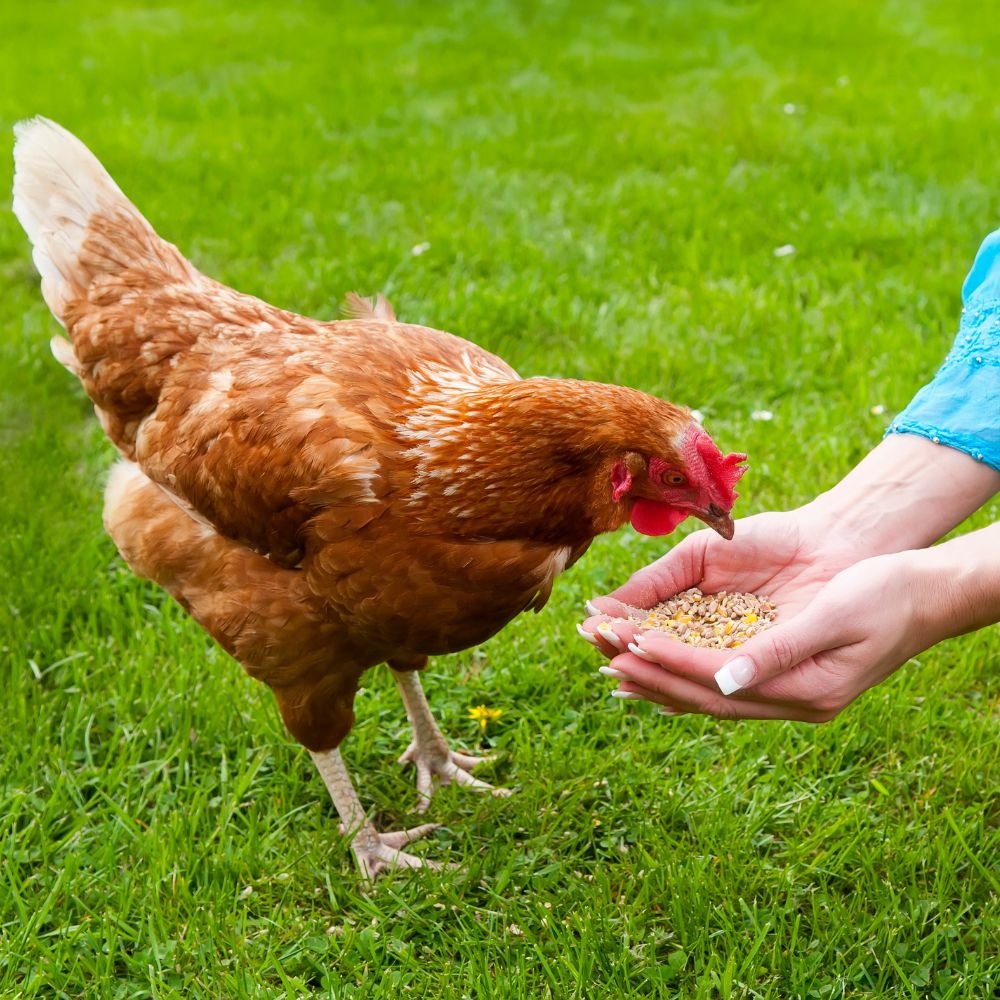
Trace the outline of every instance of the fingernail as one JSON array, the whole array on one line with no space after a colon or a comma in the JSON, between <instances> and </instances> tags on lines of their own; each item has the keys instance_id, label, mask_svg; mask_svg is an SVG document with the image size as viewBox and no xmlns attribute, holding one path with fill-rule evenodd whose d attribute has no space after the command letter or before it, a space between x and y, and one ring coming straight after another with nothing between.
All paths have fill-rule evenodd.
<instances>
[{"instance_id":1,"label":"fingernail","mask_svg":"<svg viewBox=\"0 0 1000 1000\"><path fill-rule=\"evenodd\" d=\"M616 649L621 652L625 649L624 643L608 625L602 622L597 626L597 630L600 635Z\"/></svg>"},{"instance_id":2,"label":"fingernail","mask_svg":"<svg viewBox=\"0 0 1000 1000\"><path fill-rule=\"evenodd\" d=\"M628 675L612 667L606 666L602 666L598 668L600 674L605 676L617 679L626 679Z\"/></svg>"},{"instance_id":3,"label":"fingernail","mask_svg":"<svg viewBox=\"0 0 1000 1000\"><path fill-rule=\"evenodd\" d=\"M637 656L649 662L656 662L654 657L640 648L636 643L630 642L628 645L628 650Z\"/></svg>"},{"instance_id":4,"label":"fingernail","mask_svg":"<svg viewBox=\"0 0 1000 1000\"><path fill-rule=\"evenodd\" d=\"M641 700L642 696L639 694L634 692L618 690L611 691L611 696L617 698L625 700Z\"/></svg>"},{"instance_id":5,"label":"fingernail","mask_svg":"<svg viewBox=\"0 0 1000 1000\"><path fill-rule=\"evenodd\" d=\"M657 713L664 716L674 716L682 714L679 710L665 706L661 706L657 708Z\"/></svg>"},{"instance_id":6,"label":"fingernail","mask_svg":"<svg viewBox=\"0 0 1000 1000\"><path fill-rule=\"evenodd\" d=\"M715 680L721 692L727 696L747 686L754 678L756 671L753 661L747 656L738 656L731 660L715 674Z\"/></svg>"},{"instance_id":7,"label":"fingernail","mask_svg":"<svg viewBox=\"0 0 1000 1000\"><path fill-rule=\"evenodd\" d=\"M579 635L588 642L596 647L598 645L598 641L592 633L584 629L581 624L577 623L576 625L576 629Z\"/></svg>"},{"instance_id":8,"label":"fingernail","mask_svg":"<svg viewBox=\"0 0 1000 1000\"><path fill-rule=\"evenodd\" d=\"M599 615L603 613L595 606L591 600L587 600L585 603L585 608L589 615L592 616Z\"/></svg>"}]
</instances>

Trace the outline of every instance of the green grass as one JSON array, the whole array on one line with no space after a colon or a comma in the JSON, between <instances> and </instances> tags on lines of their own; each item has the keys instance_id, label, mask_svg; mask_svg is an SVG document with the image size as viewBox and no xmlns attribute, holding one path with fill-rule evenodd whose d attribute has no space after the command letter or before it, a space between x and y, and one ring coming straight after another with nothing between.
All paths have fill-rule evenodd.
<instances>
[{"instance_id":1,"label":"green grass","mask_svg":"<svg viewBox=\"0 0 1000 1000\"><path fill-rule=\"evenodd\" d=\"M488 776L519 791L506 802L443 790L430 814L447 825L420 852L463 864L463 872L395 876L365 896L309 758L285 735L268 691L254 684L156 589L129 576L100 527L100 487L111 456L79 388L47 354L55 324L42 303L24 234L6 210L0 213L0 500L2 711L0 734L0 995L14 997L758 997L989 997L1000 988L1000 756L997 752L1000 638L994 629L935 648L824 727L660 718L647 706L619 705L572 627L587 596L607 590L664 548L628 532L606 537L559 584L545 613L520 619L484 647L432 663L425 685L447 735L470 746L480 738L466 708L484 702L505 712L487 735L501 757ZM957 323L959 286L981 237L1000 222L1000 21L983 8L941 3L592 3L169 4L138 7L85 1L4 5L0 26L0 184L9 191L12 122L42 112L82 135L155 225L209 274L290 309L331 318L345 290L385 291L403 318L462 333L503 355L521 371L622 382L699 407L722 445L751 452L743 513L801 504L849 470L944 356ZM377 670L358 699L359 722L344 752L383 825L407 823L416 792L394 763L408 736L393 685ZM773 422L751 422L751 410L767 407Z\"/></svg>"}]
</instances>

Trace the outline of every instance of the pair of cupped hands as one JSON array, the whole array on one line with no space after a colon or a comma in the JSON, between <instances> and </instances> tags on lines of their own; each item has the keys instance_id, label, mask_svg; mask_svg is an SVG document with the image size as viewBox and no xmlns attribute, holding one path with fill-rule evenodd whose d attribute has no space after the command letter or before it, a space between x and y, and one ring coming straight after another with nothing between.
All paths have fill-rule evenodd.
<instances>
[{"instance_id":1,"label":"pair of cupped hands","mask_svg":"<svg viewBox=\"0 0 1000 1000\"><path fill-rule=\"evenodd\" d=\"M761 514L738 521L734 539L728 542L707 529L692 534L657 561L638 572L622 588L588 603L589 617L578 627L581 634L611 660L599 670L620 682L615 695L658 703L663 714L706 713L722 719L788 719L812 722L828 721L866 689L880 682L905 661L937 640L932 627L915 627L920 593L908 551L863 558L854 547L830 538L801 511ZM690 646L659 632L644 632L626 619L636 610L648 608L695 585L708 595L722 590L751 592L767 597L776 608L775 624L732 651Z\"/></svg>"}]
</instances>

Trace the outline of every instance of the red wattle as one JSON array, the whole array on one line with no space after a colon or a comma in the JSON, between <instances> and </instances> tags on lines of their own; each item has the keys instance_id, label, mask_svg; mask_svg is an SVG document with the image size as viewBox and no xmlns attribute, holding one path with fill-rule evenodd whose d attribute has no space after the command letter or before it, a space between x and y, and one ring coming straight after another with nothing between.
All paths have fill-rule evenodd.
<instances>
[{"instance_id":1,"label":"red wattle","mask_svg":"<svg viewBox=\"0 0 1000 1000\"><path fill-rule=\"evenodd\" d=\"M653 536L665 535L671 533L688 515L687 511L654 501L641 498L635 501L631 516L631 524L634 529L642 534Z\"/></svg>"}]
</instances>

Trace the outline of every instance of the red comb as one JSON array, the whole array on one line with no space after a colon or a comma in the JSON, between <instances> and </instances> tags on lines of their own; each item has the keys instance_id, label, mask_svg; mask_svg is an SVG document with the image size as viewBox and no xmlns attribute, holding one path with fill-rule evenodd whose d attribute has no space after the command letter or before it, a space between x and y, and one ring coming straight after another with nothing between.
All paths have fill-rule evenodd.
<instances>
[{"instance_id":1,"label":"red comb","mask_svg":"<svg viewBox=\"0 0 1000 1000\"><path fill-rule=\"evenodd\" d=\"M697 454L705 468L706 475L711 479L719 494L717 499L726 510L730 509L737 497L734 487L747 470L745 463L747 456L738 452L724 455L709 435L698 426L694 442Z\"/></svg>"}]
</instances>

